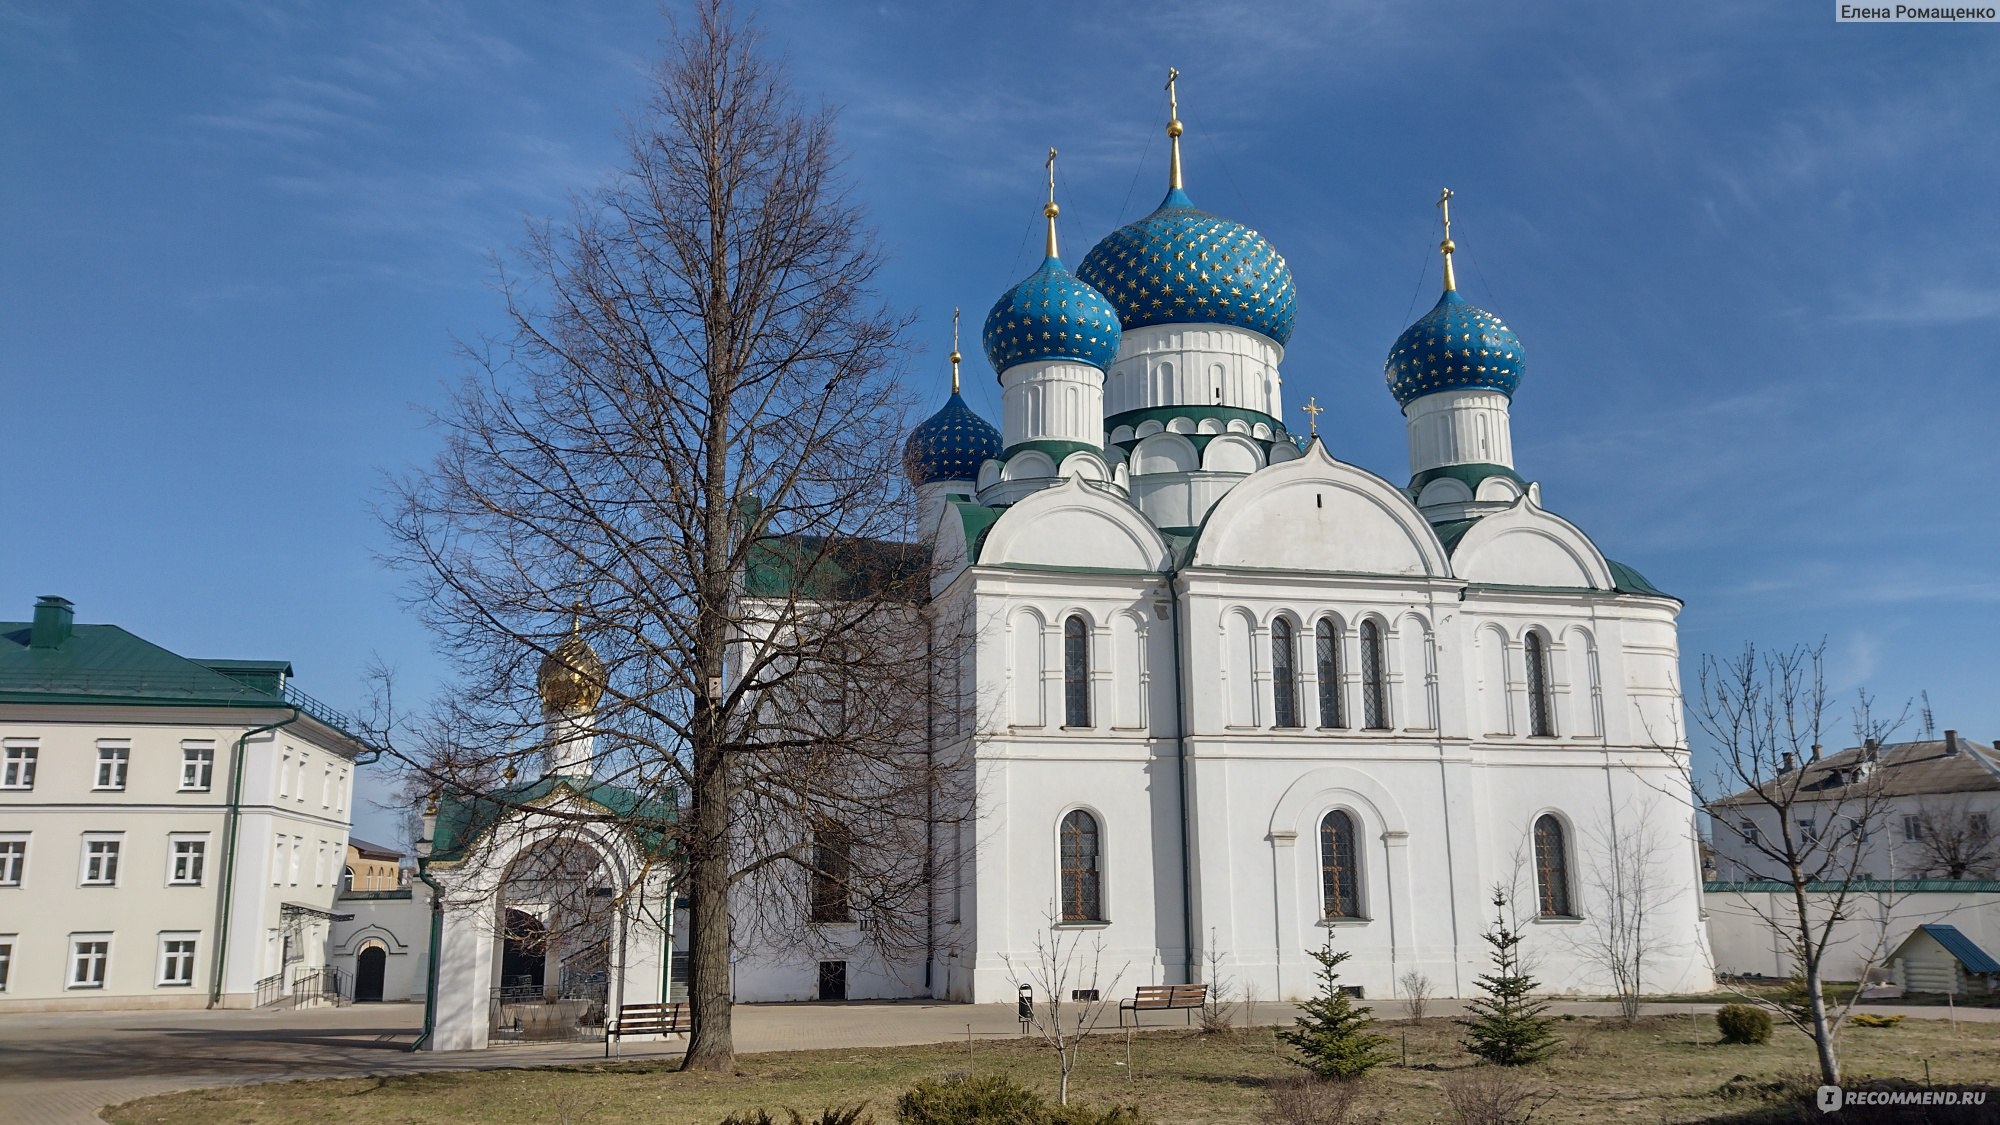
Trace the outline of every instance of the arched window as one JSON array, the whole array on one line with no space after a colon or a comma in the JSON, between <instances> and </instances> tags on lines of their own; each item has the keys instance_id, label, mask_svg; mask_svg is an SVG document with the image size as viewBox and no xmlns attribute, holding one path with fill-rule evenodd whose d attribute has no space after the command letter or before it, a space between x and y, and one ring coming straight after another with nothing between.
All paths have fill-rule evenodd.
<instances>
[{"instance_id":1,"label":"arched window","mask_svg":"<svg viewBox=\"0 0 2000 1125\"><path fill-rule=\"evenodd\" d=\"M1102 912L1099 827L1096 818L1084 810L1074 810L1064 817L1060 827L1061 887L1061 919L1065 922L1102 921Z\"/></svg>"},{"instance_id":2,"label":"arched window","mask_svg":"<svg viewBox=\"0 0 2000 1125\"><path fill-rule=\"evenodd\" d=\"M1363 688L1363 724L1366 729L1381 730L1389 728L1384 647L1380 625L1372 620L1363 622L1360 631L1360 641Z\"/></svg>"},{"instance_id":3,"label":"arched window","mask_svg":"<svg viewBox=\"0 0 2000 1125\"><path fill-rule=\"evenodd\" d=\"M354 870L350 865L343 868L343 891L352 892L358 889L355 885L356 874Z\"/></svg>"},{"instance_id":4,"label":"arched window","mask_svg":"<svg viewBox=\"0 0 2000 1125\"><path fill-rule=\"evenodd\" d=\"M1071 727L1091 727L1089 642L1087 625L1081 615L1072 615L1064 623L1064 638L1065 725Z\"/></svg>"},{"instance_id":5,"label":"arched window","mask_svg":"<svg viewBox=\"0 0 2000 1125\"><path fill-rule=\"evenodd\" d=\"M1274 709L1274 726L1282 728L1300 727L1297 686L1296 649L1293 628L1289 620L1280 617L1271 625L1271 657Z\"/></svg>"},{"instance_id":6,"label":"arched window","mask_svg":"<svg viewBox=\"0 0 2000 1125\"><path fill-rule=\"evenodd\" d=\"M1545 639L1539 632L1530 630L1524 637L1524 646L1530 727L1530 735L1538 737L1552 737L1555 733L1553 721L1553 703L1550 686L1548 653Z\"/></svg>"},{"instance_id":7,"label":"arched window","mask_svg":"<svg viewBox=\"0 0 2000 1125\"><path fill-rule=\"evenodd\" d=\"M1560 820L1552 814L1544 814L1535 822L1534 833L1539 915L1545 917L1573 917L1565 830Z\"/></svg>"},{"instance_id":8,"label":"arched window","mask_svg":"<svg viewBox=\"0 0 2000 1125\"><path fill-rule=\"evenodd\" d=\"M1347 725L1342 704L1343 693L1341 681L1340 637L1330 620L1322 619L1315 627L1320 727L1325 728L1345 728Z\"/></svg>"},{"instance_id":9,"label":"arched window","mask_svg":"<svg viewBox=\"0 0 2000 1125\"><path fill-rule=\"evenodd\" d=\"M1358 855L1354 822L1347 812L1336 810L1326 814L1321 823L1320 836L1324 916L1328 918L1358 918L1362 916L1360 911Z\"/></svg>"}]
</instances>

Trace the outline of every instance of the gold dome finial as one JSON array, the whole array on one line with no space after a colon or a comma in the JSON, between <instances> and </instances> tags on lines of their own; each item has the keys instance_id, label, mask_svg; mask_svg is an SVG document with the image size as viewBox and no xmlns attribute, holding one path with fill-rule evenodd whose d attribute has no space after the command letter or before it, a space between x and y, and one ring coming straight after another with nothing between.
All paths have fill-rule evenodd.
<instances>
[{"instance_id":1,"label":"gold dome finial","mask_svg":"<svg viewBox=\"0 0 2000 1125\"><path fill-rule=\"evenodd\" d=\"M1447 187L1442 189L1437 205L1442 210L1443 238L1440 244L1440 249L1443 256L1443 287L1446 292L1454 291L1456 287L1452 256L1455 250L1455 243L1451 240L1450 229L1449 202L1454 196L1452 190Z\"/></svg>"},{"instance_id":2,"label":"gold dome finial","mask_svg":"<svg viewBox=\"0 0 2000 1125\"><path fill-rule=\"evenodd\" d=\"M1043 212L1047 220L1046 258L1058 258L1058 247L1056 225L1056 219L1060 210L1055 200L1055 163L1058 153L1056 148L1050 147L1046 161L1048 196Z\"/></svg>"},{"instance_id":3,"label":"gold dome finial","mask_svg":"<svg viewBox=\"0 0 2000 1125\"><path fill-rule=\"evenodd\" d=\"M1170 105L1170 119L1167 125L1167 134L1170 139L1170 189L1178 190L1183 188L1180 140L1184 129L1177 115L1177 80L1179 72L1176 68L1170 67L1165 88L1169 95Z\"/></svg>"},{"instance_id":4,"label":"gold dome finial","mask_svg":"<svg viewBox=\"0 0 2000 1125\"><path fill-rule=\"evenodd\" d=\"M953 312L952 331L952 349L950 355L950 360L952 368L952 394L957 395L960 391L960 371L959 367L962 357L959 349L960 309L955 307Z\"/></svg>"},{"instance_id":5,"label":"gold dome finial","mask_svg":"<svg viewBox=\"0 0 2000 1125\"><path fill-rule=\"evenodd\" d=\"M537 682L538 692L546 709L557 712L578 712L592 710L601 699L604 687L604 666L594 650L581 636L580 609L573 614L571 634L545 657L538 672Z\"/></svg>"}]
</instances>

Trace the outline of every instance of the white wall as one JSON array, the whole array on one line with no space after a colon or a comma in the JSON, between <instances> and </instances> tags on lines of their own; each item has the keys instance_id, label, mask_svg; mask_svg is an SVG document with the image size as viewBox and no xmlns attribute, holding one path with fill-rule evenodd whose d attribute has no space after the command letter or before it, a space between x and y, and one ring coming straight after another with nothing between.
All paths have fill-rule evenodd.
<instances>
[{"instance_id":1,"label":"white wall","mask_svg":"<svg viewBox=\"0 0 2000 1125\"><path fill-rule=\"evenodd\" d=\"M1828 949L1825 973L1828 980L1844 981L1859 980L1867 968L1878 967L1918 925L1936 923L1952 924L1989 954L2000 953L2000 891L1988 890L1961 892L1851 893L1847 917L1836 923ZM1773 918L1786 925L1795 917L1790 891L1715 890L1706 894L1707 920L1717 973L1788 977L1796 966L1781 935L1767 922ZM1831 899L1824 894L1809 895L1811 917L1823 921Z\"/></svg>"}]
</instances>

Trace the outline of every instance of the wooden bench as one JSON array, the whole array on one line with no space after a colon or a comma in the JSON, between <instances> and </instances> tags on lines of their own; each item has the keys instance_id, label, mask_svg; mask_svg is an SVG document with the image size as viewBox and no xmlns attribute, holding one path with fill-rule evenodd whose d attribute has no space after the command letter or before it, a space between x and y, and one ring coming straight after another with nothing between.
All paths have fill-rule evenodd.
<instances>
[{"instance_id":1,"label":"wooden bench","mask_svg":"<svg viewBox=\"0 0 2000 1125\"><path fill-rule=\"evenodd\" d=\"M610 1053L611 1042L630 1036L685 1034L690 1030L687 1003L659 1004L621 1005L617 1019L606 1026L606 1054Z\"/></svg>"},{"instance_id":2,"label":"wooden bench","mask_svg":"<svg viewBox=\"0 0 2000 1125\"><path fill-rule=\"evenodd\" d=\"M1205 1005L1207 984L1178 984L1174 985L1140 985L1133 996L1119 1001L1119 1024L1126 1027L1126 1014L1131 1012L1131 1025L1137 1027L1141 1011L1181 1009L1189 1010L1188 1021L1192 1023L1192 1011Z\"/></svg>"}]
</instances>

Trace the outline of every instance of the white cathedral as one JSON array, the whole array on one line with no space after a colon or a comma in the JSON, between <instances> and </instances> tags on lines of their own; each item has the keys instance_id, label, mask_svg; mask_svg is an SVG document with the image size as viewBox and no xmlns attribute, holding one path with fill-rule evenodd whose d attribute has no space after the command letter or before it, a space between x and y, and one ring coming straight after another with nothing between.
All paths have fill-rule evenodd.
<instances>
[{"instance_id":1,"label":"white cathedral","mask_svg":"<svg viewBox=\"0 0 2000 1125\"><path fill-rule=\"evenodd\" d=\"M1510 403L1524 372L1522 344L1497 316L1469 304L1455 289L1447 199L1442 298L1387 348L1386 381L1408 419L1409 478L1395 484L1285 427L1281 368L1294 323L1295 285L1284 259L1255 230L1197 209L1183 188L1176 118L1169 189L1157 211L1102 238L1072 274L1058 256L1052 187L1045 262L993 304L982 337L1005 403L999 429L973 412L955 392L907 441L906 467L924 502L937 575L932 609L973 636L948 674L959 698L938 721L955 750L976 764L977 810L942 846L934 954L907 964L873 957L859 933L838 968L746 955L736 965L739 1000L854 998L927 996L981 1002L1012 1000L1039 939L1102 943L1102 986L1201 981L1211 966L1259 999L1300 998L1316 987L1308 951L1330 940L1353 954L1342 979L1376 1000L1398 996L1405 973L1422 972L1440 996L1467 996L1489 964L1495 886L1508 889L1545 988L1605 994L1612 984L1590 951L1601 942L1609 839L1654 838L1647 992L1710 988L1693 820L1676 754L1684 753L1676 626L1680 603L1603 554L1584 532L1544 507L1541 486L1516 470L1510 439Z\"/></svg>"}]
</instances>

